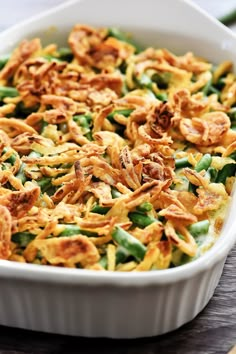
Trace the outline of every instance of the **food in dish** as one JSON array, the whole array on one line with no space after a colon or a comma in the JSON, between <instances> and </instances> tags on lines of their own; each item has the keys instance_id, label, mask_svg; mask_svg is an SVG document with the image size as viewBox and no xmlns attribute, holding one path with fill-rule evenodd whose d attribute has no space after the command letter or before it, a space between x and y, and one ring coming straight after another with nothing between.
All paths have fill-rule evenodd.
<instances>
[{"instance_id":1,"label":"food in dish","mask_svg":"<svg viewBox=\"0 0 236 354\"><path fill-rule=\"evenodd\" d=\"M164 48L140 48L127 36L115 28L95 28L85 25L77 24L68 36L68 48L59 48L53 43L43 48L39 38L22 41L9 57L2 60L0 75L0 94L1 100L0 115L0 222L1 228L0 258L14 261L98 270L121 271L145 271L172 268L193 260L200 256L214 244L221 230L235 179L236 164L235 159L236 134L234 130L236 118L236 81L231 62L225 61L216 66L190 52L178 57Z\"/></svg>"}]
</instances>

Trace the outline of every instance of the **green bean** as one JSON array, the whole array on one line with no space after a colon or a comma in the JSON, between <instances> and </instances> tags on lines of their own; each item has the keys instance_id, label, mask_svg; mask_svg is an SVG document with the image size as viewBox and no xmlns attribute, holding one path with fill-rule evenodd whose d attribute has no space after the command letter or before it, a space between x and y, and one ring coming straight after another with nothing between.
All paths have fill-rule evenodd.
<instances>
[{"instance_id":1,"label":"green bean","mask_svg":"<svg viewBox=\"0 0 236 354\"><path fill-rule=\"evenodd\" d=\"M122 263L126 261L126 260L130 255L130 253L123 247L119 245L117 248L116 255L116 265L120 263Z\"/></svg>"},{"instance_id":2,"label":"green bean","mask_svg":"<svg viewBox=\"0 0 236 354\"><path fill-rule=\"evenodd\" d=\"M118 197L122 196L122 192L121 194L116 188L112 187L111 188L111 194L113 199L120 198Z\"/></svg>"},{"instance_id":3,"label":"green bean","mask_svg":"<svg viewBox=\"0 0 236 354\"><path fill-rule=\"evenodd\" d=\"M155 99L157 98L153 91L149 89L148 90L146 87L145 92L150 98Z\"/></svg>"},{"instance_id":4,"label":"green bean","mask_svg":"<svg viewBox=\"0 0 236 354\"><path fill-rule=\"evenodd\" d=\"M129 93L129 88L128 90L127 84L124 80L123 83L121 91L121 95L122 97Z\"/></svg>"},{"instance_id":5,"label":"green bean","mask_svg":"<svg viewBox=\"0 0 236 354\"><path fill-rule=\"evenodd\" d=\"M192 257L184 253L183 252L180 263L179 265L183 265L192 261L193 261L194 257Z\"/></svg>"},{"instance_id":6,"label":"green bean","mask_svg":"<svg viewBox=\"0 0 236 354\"><path fill-rule=\"evenodd\" d=\"M196 191L198 187L193 184L190 182L189 181L188 190L188 191L196 195L197 195L197 192Z\"/></svg>"},{"instance_id":7,"label":"green bean","mask_svg":"<svg viewBox=\"0 0 236 354\"><path fill-rule=\"evenodd\" d=\"M180 232L176 231L177 236L182 240L185 240L185 238Z\"/></svg>"},{"instance_id":8,"label":"green bean","mask_svg":"<svg viewBox=\"0 0 236 354\"><path fill-rule=\"evenodd\" d=\"M8 168L4 162L3 161L0 165L0 171L3 171L8 169Z\"/></svg>"},{"instance_id":9,"label":"green bean","mask_svg":"<svg viewBox=\"0 0 236 354\"><path fill-rule=\"evenodd\" d=\"M42 155L42 154L36 151L32 150L28 156L31 157L35 158L43 156Z\"/></svg>"},{"instance_id":10,"label":"green bean","mask_svg":"<svg viewBox=\"0 0 236 354\"><path fill-rule=\"evenodd\" d=\"M73 120L78 123L79 123L80 126L85 128L89 128L92 120L92 116L89 114L84 114L80 115L77 115L73 116Z\"/></svg>"},{"instance_id":11,"label":"green bean","mask_svg":"<svg viewBox=\"0 0 236 354\"><path fill-rule=\"evenodd\" d=\"M144 74L143 73L141 77L136 79L139 85L139 86L150 89L151 90L152 90L153 84L152 80L151 79L148 75Z\"/></svg>"},{"instance_id":12,"label":"green bean","mask_svg":"<svg viewBox=\"0 0 236 354\"><path fill-rule=\"evenodd\" d=\"M177 247L172 253L172 262L174 266L180 266L190 262L191 261L197 258L197 255L196 255L193 257L190 256L184 253L179 249Z\"/></svg>"},{"instance_id":13,"label":"green bean","mask_svg":"<svg viewBox=\"0 0 236 354\"><path fill-rule=\"evenodd\" d=\"M168 97L166 93L159 93L155 94L155 97L161 101L165 102L168 101Z\"/></svg>"},{"instance_id":14,"label":"green bean","mask_svg":"<svg viewBox=\"0 0 236 354\"><path fill-rule=\"evenodd\" d=\"M220 91L213 85L212 84L209 88L209 94L215 94L219 96L220 95Z\"/></svg>"},{"instance_id":15,"label":"green bean","mask_svg":"<svg viewBox=\"0 0 236 354\"><path fill-rule=\"evenodd\" d=\"M105 269L107 269L107 256L105 255L101 257L98 263Z\"/></svg>"},{"instance_id":16,"label":"green bean","mask_svg":"<svg viewBox=\"0 0 236 354\"><path fill-rule=\"evenodd\" d=\"M73 57L73 54L70 48L66 47L62 47L58 49L59 58L62 60L69 62L72 61Z\"/></svg>"},{"instance_id":17,"label":"green bean","mask_svg":"<svg viewBox=\"0 0 236 354\"><path fill-rule=\"evenodd\" d=\"M230 129L234 131L236 131L236 122L235 124L231 124L231 125Z\"/></svg>"},{"instance_id":18,"label":"green bean","mask_svg":"<svg viewBox=\"0 0 236 354\"><path fill-rule=\"evenodd\" d=\"M216 183L221 183L225 184L227 177L230 177L235 175L236 169L236 164L234 163L229 163L231 164L226 164L222 169L218 171L218 174L216 179Z\"/></svg>"},{"instance_id":19,"label":"green bean","mask_svg":"<svg viewBox=\"0 0 236 354\"><path fill-rule=\"evenodd\" d=\"M136 79L138 84L140 87L149 89L152 93L155 98L159 99L159 100L164 102L168 100L168 97L166 93L165 92L161 93L155 93L152 91L153 87L153 82L151 78L147 75L146 74L142 74L142 76L140 78Z\"/></svg>"},{"instance_id":20,"label":"green bean","mask_svg":"<svg viewBox=\"0 0 236 354\"><path fill-rule=\"evenodd\" d=\"M143 213L137 212L130 212L128 215L131 221L137 226L141 228L144 228L149 225L157 221L158 220L153 217L149 216Z\"/></svg>"},{"instance_id":21,"label":"green bean","mask_svg":"<svg viewBox=\"0 0 236 354\"><path fill-rule=\"evenodd\" d=\"M86 132L85 137L90 141L94 140L93 139L93 136L91 131L87 133Z\"/></svg>"},{"instance_id":22,"label":"green bean","mask_svg":"<svg viewBox=\"0 0 236 354\"><path fill-rule=\"evenodd\" d=\"M120 110L116 110L110 113L107 117L108 120L110 121L114 121L114 116L117 114L121 114L126 117L130 117L128 116L135 110L133 109L122 109Z\"/></svg>"},{"instance_id":23,"label":"green bean","mask_svg":"<svg viewBox=\"0 0 236 354\"><path fill-rule=\"evenodd\" d=\"M127 42L127 38L126 35L117 28L115 27L110 27L108 30L108 36L113 37L119 40Z\"/></svg>"},{"instance_id":24,"label":"green bean","mask_svg":"<svg viewBox=\"0 0 236 354\"><path fill-rule=\"evenodd\" d=\"M203 170L207 170L210 166L212 161L212 156L210 154L206 154L202 156L202 157L195 166L195 171L199 172Z\"/></svg>"},{"instance_id":25,"label":"green bean","mask_svg":"<svg viewBox=\"0 0 236 354\"><path fill-rule=\"evenodd\" d=\"M232 107L227 113L227 114L231 120L232 121L236 121L236 107Z\"/></svg>"},{"instance_id":26,"label":"green bean","mask_svg":"<svg viewBox=\"0 0 236 354\"><path fill-rule=\"evenodd\" d=\"M163 72L165 73L154 73L151 78L153 82L155 82L157 85L159 89L167 89L168 87L171 75L171 73L167 72Z\"/></svg>"},{"instance_id":27,"label":"green bean","mask_svg":"<svg viewBox=\"0 0 236 354\"><path fill-rule=\"evenodd\" d=\"M124 59L119 67L119 69L122 74L126 74L127 66L128 66L126 61Z\"/></svg>"},{"instance_id":28,"label":"green bean","mask_svg":"<svg viewBox=\"0 0 236 354\"><path fill-rule=\"evenodd\" d=\"M163 223L164 223L166 219L164 219L166 218L158 213L157 218L157 220ZM165 236L165 235L164 234L164 236Z\"/></svg>"},{"instance_id":29,"label":"green bean","mask_svg":"<svg viewBox=\"0 0 236 354\"><path fill-rule=\"evenodd\" d=\"M193 73L192 72L191 81L192 82L194 83L197 82L197 75Z\"/></svg>"},{"instance_id":30,"label":"green bean","mask_svg":"<svg viewBox=\"0 0 236 354\"><path fill-rule=\"evenodd\" d=\"M5 66L8 61L10 57L8 56L4 57L3 56L0 60L0 70L2 70L4 66Z\"/></svg>"},{"instance_id":31,"label":"green bean","mask_svg":"<svg viewBox=\"0 0 236 354\"><path fill-rule=\"evenodd\" d=\"M103 207L97 204L91 209L92 214L93 213L95 213L105 215L110 209L110 207Z\"/></svg>"},{"instance_id":32,"label":"green bean","mask_svg":"<svg viewBox=\"0 0 236 354\"><path fill-rule=\"evenodd\" d=\"M16 175L17 178L21 180L22 184L24 184L25 183L27 179L25 173L24 174L24 170L26 166L26 164L24 163L22 163Z\"/></svg>"},{"instance_id":33,"label":"green bean","mask_svg":"<svg viewBox=\"0 0 236 354\"><path fill-rule=\"evenodd\" d=\"M14 97L19 96L19 93L17 89L13 87L10 87L0 86L0 100L4 99L6 97Z\"/></svg>"},{"instance_id":34,"label":"green bean","mask_svg":"<svg viewBox=\"0 0 236 354\"><path fill-rule=\"evenodd\" d=\"M45 193L52 185L51 184L51 178L49 177L45 177L41 178L42 179L36 181L41 190L41 193Z\"/></svg>"},{"instance_id":35,"label":"green bean","mask_svg":"<svg viewBox=\"0 0 236 354\"><path fill-rule=\"evenodd\" d=\"M220 77L216 83L215 85L217 89L221 91L224 87L226 83L225 81L225 77Z\"/></svg>"},{"instance_id":36,"label":"green bean","mask_svg":"<svg viewBox=\"0 0 236 354\"><path fill-rule=\"evenodd\" d=\"M192 224L188 227L189 232L193 235L192 236L196 237L200 235L203 235L208 233L210 224L209 220L203 220L196 223Z\"/></svg>"},{"instance_id":37,"label":"green bean","mask_svg":"<svg viewBox=\"0 0 236 354\"><path fill-rule=\"evenodd\" d=\"M218 95L220 94L220 91L216 89L212 83L212 80L213 79L209 80L205 86L203 87L202 91L205 96L209 96L210 94L214 93Z\"/></svg>"},{"instance_id":38,"label":"green bean","mask_svg":"<svg viewBox=\"0 0 236 354\"><path fill-rule=\"evenodd\" d=\"M189 161L188 162L188 157L183 157L181 158L176 158L175 161L175 168L177 169L186 167L190 167L191 165Z\"/></svg>"},{"instance_id":39,"label":"green bean","mask_svg":"<svg viewBox=\"0 0 236 354\"><path fill-rule=\"evenodd\" d=\"M57 62L61 62L61 59L57 57L50 54L44 54L43 57L45 59L49 62L56 61Z\"/></svg>"},{"instance_id":40,"label":"green bean","mask_svg":"<svg viewBox=\"0 0 236 354\"><path fill-rule=\"evenodd\" d=\"M209 176L211 182L215 182L217 177L218 172L215 168L211 167L209 167L207 171L207 173Z\"/></svg>"},{"instance_id":41,"label":"green bean","mask_svg":"<svg viewBox=\"0 0 236 354\"><path fill-rule=\"evenodd\" d=\"M73 58L73 54L70 48L63 47L58 50L58 54L55 55L47 54L44 55L43 58L47 59L49 62L54 60L55 61L59 62L64 61L70 62Z\"/></svg>"},{"instance_id":42,"label":"green bean","mask_svg":"<svg viewBox=\"0 0 236 354\"><path fill-rule=\"evenodd\" d=\"M85 132L85 134L84 134L87 139L91 141L92 139L92 135L90 129L91 124L92 120L92 116L89 114L85 114L83 115L77 115L73 116L73 120L83 128Z\"/></svg>"},{"instance_id":43,"label":"green bean","mask_svg":"<svg viewBox=\"0 0 236 354\"><path fill-rule=\"evenodd\" d=\"M7 162L10 162L13 166L16 160L16 154L12 154L7 160Z\"/></svg>"},{"instance_id":44,"label":"green bean","mask_svg":"<svg viewBox=\"0 0 236 354\"><path fill-rule=\"evenodd\" d=\"M137 205L137 209L136 207L137 211L142 212L147 212L151 211L153 207L151 203L147 202L144 202L138 206Z\"/></svg>"},{"instance_id":45,"label":"green bean","mask_svg":"<svg viewBox=\"0 0 236 354\"><path fill-rule=\"evenodd\" d=\"M235 151L228 156L234 160L236 160L236 151Z\"/></svg>"},{"instance_id":46,"label":"green bean","mask_svg":"<svg viewBox=\"0 0 236 354\"><path fill-rule=\"evenodd\" d=\"M135 52L138 53L142 51L143 49L132 39L127 35L119 30L119 29L114 27L110 27L108 30L108 36L113 37L119 40L130 44L134 47L135 47Z\"/></svg>"},{"instance_id":47,"label":"green bean","mask_svg":"<svg viewBox=\"0 0 236 354\"><path fill-rule=\"evenodd\" d=\"M112 232L112 238L121 246L126 250L134 257L139 261L143 259L145 255L146 251L146 247L137 239L133 236L118 226L116 226Z\"/></svg>"},{"instance_id":48,"label":"green bean","mask_svg":"<svg viewBox=\"0 0 236 354\"><path fill-rule=\"evenodd\" d=\"M24 163L22 163L16 175L17 178L21 180L22 184L24 184L26 182L27 178L24 171L26 166L28 166ZM40 153L33 151L32 150L28 156L31 157L38 157L43 156Z\"/></svg>"},{"instance_id":49,"label":"green bean","mask_svg":"<svg viewBox=\"0 0 236 354\"><path fill-rule=\"evenodd\" d=\"M44 130L48 125L48 121L47 123L46 121L42 119L40 122L40 134L42 134Z\"/></svg>"},{"instance_id":50,"label":"green bean","mask_svg":"<svg viewBox=\"0 0 236 354\"><path fill-rule=\"evenodd\" d=\"M10 116L16 117L20 119L24 119L25 118L32 113L37 111L38 110L40 105L38 104L36 104L32 106L25 106L24 102L20 101L21 102L17 103L15 110ZM9 115L8 116L9 118Z\"/></svg>"},{"instance_id":51,"label":"green bean","mask_svg":"<svg viewBox=\"0 0 236 354\"><path fill-rule=\"evenodd\" d=\"M209 80L203 88L202 91L205 96L208 96L209 94L210 87L212 83L212 80Z\"/></svg>"},{"instance_id":52,"label":"green bean","mask_svg":"<svg viewBox=\"0 0 236 354\"><path fill-rule=\"evenodd\" d=\"M13 153L12 154L6 161L7 162L11 163L13 166L16 160L17 155ZM2 152L3 153L5 154L9 149L6 147L5 147Z\"/></svg>"},{"instance_id":53,"label":"green bean","mask_svg":"<svg viewBox=\"0 0 236 354\"><path fill-rule=\"evenodd\" d=\"M13 233L11 240L15 243L19 244L20 247L26 247L31 241L35 239L36 235L29 232L18 232L14 234Z\"/></svg>"},{"instance_id":54,"label":"green bean","mask_svg":"<svg viewBox=\"0 0 236 354\"><path fill-rule=\"evenodd\" d=\"M225 25L229 26L230 25L236 22L236 9L233 10L218 18L219 21Z\"/></svg>"},{"instance_id":55,"label":"green bean","mask_svg":"<svg viewBox=\"0 0 236 354\"><path fill-rule=\"evenodd\" d=\"M70 236L78 234L83 234L92 237L97 237L97 233L81 229L78 225L72 224L64 224L64 229L58 236L62 237L63 236ZM59 225L61 226L60 223Z\"/></svg>"},{"instance_id":56,"label":"green bean","mask_svg":"<svg viewBox=\"0 0 236 354\"><path fill-rule=\"evenodd\" d=\"M126 260L130 255L130 254L124 247L120 246L118 246L116 252L116 265L117 265L126 261ZM107 259L107 255L103 255L99 261L99 263L103 268L107 269L107 264L108 266Z\"/></svg>"}]
</instances>

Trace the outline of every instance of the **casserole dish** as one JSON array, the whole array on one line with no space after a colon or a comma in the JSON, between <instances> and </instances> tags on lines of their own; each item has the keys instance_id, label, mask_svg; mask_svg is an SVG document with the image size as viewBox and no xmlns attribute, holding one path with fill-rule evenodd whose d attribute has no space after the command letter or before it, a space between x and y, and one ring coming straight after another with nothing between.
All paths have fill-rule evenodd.
<instances>
[{"instance_id":1,"label":"casserole dish","mask_svg":"<svg viewBox=\"0 0 236 354\"><path fill-rule=\"evenodd\" d=\"M17 327L56 333L95 337L128 338L144 337L162 334L177 328L195 317L209 301L220 278L226 258L235 241L234 223L235 203L233 199L224 228L216 244L203 256L191 263L172 269L141 273L97 272L89 270L67 269L56 267L41 266L4 261L0 262L1 291L0 302L1 324ZM96 26L118 26L127 31L132 32L141 44L162 47L167 47L177 54L190 50L206 58L210 61L233 60L235 56L235 36L216 21L187 1L149 1L137 3L133 0L115 2L107 0L88 0L86 1L70 1L38 17L16 26L0 35L1 43L0 51L2 55L10 52L20 40L26 37L40 37L45 44L53 42L63 45L72 25L79 22L87 23Z\"/></svg>"}]
</instances>

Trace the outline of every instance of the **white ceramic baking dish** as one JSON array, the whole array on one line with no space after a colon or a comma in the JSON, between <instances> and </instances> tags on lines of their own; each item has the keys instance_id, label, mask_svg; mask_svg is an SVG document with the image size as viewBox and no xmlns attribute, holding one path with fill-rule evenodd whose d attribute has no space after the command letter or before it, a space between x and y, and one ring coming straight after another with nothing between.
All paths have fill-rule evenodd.
<instances>
[{"instance_id":1,"label":"white ceramic baking dish","mask_svg":"<svg viewBox=\"0 0 236 354\"><path fill-rule=\"evenodd\" d=\"M55 333L94 337L133 338L159 335L175 329L194 318L208 303L219 281L227 255L236 241L236 201L234 197L226 222L220 237L216 243L205 255L193 262L173 269L140 273L123 273L101 272L24 264L0 260L0 324L10 326ZM86 0L84 1L68 1L54 9L9 29L0 35L0 55L10 52L22 38L40 36L44 42L57 42L62 45L71 27L78 22L101 26L118 26L122 29L130 31L144 44L162 47L166 47L176 53L183 53L189 50L210 60L216 62L227 59L236 60L236 36L187 0Z\"/></svg>"}]
</instances>

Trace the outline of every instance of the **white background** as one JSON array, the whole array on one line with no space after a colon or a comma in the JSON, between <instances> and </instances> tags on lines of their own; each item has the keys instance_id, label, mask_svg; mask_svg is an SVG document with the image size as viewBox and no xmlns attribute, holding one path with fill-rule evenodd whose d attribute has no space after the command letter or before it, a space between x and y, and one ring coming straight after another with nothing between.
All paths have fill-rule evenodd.
<instances>
[{"instance_id":1,"label":"white background","mask_svg":"<svg viewBox=\"0 0 236 354\"><path fill-rule=\"evenodd\" d=\"M12 25L33 15L37 14L42 11L50 8L68 0L6 0L2 5L0 11L0 31ZM236 0L195 0L195 2L205 10L214 16L218 17L222 15L235 8L236 8ZM236 24L232 29L236 30ZM3 0L0 1L3 3Z\"/></svg>"}]
</instances>

